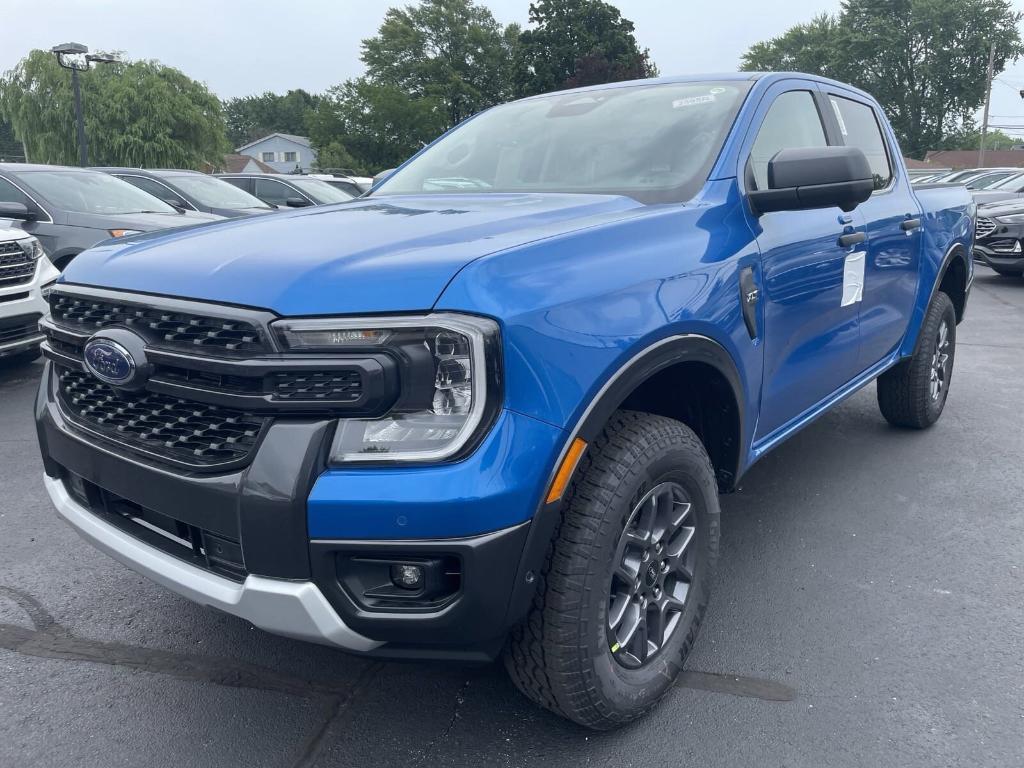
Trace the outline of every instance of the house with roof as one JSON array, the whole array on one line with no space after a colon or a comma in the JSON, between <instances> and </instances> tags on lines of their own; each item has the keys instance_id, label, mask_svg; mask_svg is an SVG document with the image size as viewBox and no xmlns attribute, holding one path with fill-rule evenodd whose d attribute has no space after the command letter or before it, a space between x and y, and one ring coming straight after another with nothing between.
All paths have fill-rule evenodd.
<instances>
[{"instance_id":1,"label":"house with roof","mask_svg":"<svg viewBox=\"0 0 1024 768\"><path fill-rule=\"evenodd\" d=\"M311 148L310 140L306 137L282 133L273 133L237 148L235 152L253 158L281 173L290 173L298 170L309 171L315 163L317 153Z\"/></svg>"}]
</instances>

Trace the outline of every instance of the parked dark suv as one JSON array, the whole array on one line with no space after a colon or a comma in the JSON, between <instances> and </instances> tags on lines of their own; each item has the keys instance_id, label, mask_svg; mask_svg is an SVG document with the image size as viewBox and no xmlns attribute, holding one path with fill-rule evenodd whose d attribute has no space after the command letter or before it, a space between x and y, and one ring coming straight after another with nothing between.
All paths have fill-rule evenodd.
<instances>
[{"instance_id":1,"label":"parked dark suv","mask_svg":"<svg viewBox=\"0 0 1024 768\"><path fill-rule=\"evenodd\" d=\"M291 207L295 208L346 202L355 199L353 195L324 181L307 177L263 174L222 174L217 177L255 196L265 203L279 207Z\"/></svg>"},{"instance_id":2,"label":"parked dark suv","mask_svg":"<svg viewBox=\"0 0 1024 768\"><path fill-rule=\"evenodd\" d=\"M19 220L23 229L38 238L53 264L62 270L78 253L106 239L144 232L220 220L220 216L196 212L181 212L156 197L110 175L87 169L60 166L0 163L0 221Z\"/></svg>"},{"instance_id":3,"label":"parked dark suv","mask_svg":"<svg viewBox=\"0 0 1024 768\"><path fill-rule=\"evenodd\" d=\"M113 175L155 196L179 210L206 212L229 218L272 212L274 208L245 191L223 180L197 171L166 169L152 169L148 170L116 167L104 167L94 169Z\"/></svg>"},{"instance_id":4,"label":"parked dark suv","mask_svg":"<svg viewBox=\"0 0 1024 768\"><path fill-rule=\"evenodd\" d=\"M975 260L984 263L1000 275L1021 276L1024 272L1024 201L1017 199L980 206L978 212L974 250Z\"/></svg>"}]
</instances>

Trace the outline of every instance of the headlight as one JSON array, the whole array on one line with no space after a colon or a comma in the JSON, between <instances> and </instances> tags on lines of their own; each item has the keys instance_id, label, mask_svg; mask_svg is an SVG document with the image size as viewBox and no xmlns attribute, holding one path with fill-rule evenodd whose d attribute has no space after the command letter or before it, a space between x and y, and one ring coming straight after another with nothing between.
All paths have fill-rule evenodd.
<instances>
[{"instance_id":1,"label":"headlight","mask_svg":"<svg viewBox=\"0 0 1024 768\"><path fill-rule=\"evenodd\" d=\"M112 229L108 231L111 236L115 238L123 237L140 233L140 230L126 229Z\"/></svg>"},{"instance_id":2,"label":"headlight","mask_svg":"<svg viewBox=\"0 0 1024 768\"><path fill-rule=\"evenodd\" d=\"M29 258L36 261L45 255L44 251L38 239L34 237L29 237L19 241L20 246Z\"/></svg>"},{"instance_id":3,"label":"headlight","mask_svg":"<svg viewBox=\"0 0 1024 768\"><path fill-rule=\"evenodd\" d=\"M500 344L497 324L487 319L449 313L440 313L426 316L346 319L283 320L272 324L281 342L291 352L351 354L384 352L397 359L400 382L399 398L385 415L375 418L340 418L331 450L331 463L412 461L419 462L441 461L453 457L469 445L489 423L498 405L500 381L498 374Z\"/></svg>"},{"instance_id":4,"label":"headlight","mask_svg":"<svg viewBox=\"0 0 1024 768\"><path fill-rule=\"evenodd\" d=\"M1024 213L1017 214L1013 214L1002 216L994 217L994 220L1000 223L1011 224L1020 224L1024 223Z\"/></svg>"}]
</instances>

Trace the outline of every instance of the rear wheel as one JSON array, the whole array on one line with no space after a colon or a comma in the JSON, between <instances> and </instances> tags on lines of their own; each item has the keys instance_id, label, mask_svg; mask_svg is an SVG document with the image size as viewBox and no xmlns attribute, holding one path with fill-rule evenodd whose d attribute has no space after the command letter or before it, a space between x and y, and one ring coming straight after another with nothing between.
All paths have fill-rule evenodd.
<instances>
[{"instance_id":1,"label":"rear wheel","mask_svg":"<svg viewBox=\"0 0 1024 768\"><path fill-rule=\"evenodd\" d=\"M512 632L505 656L506 667L517 686L531 699L554 712L592 729L607 729L629 722L652 708L670 688L694 642L706 608L719 539L719 508L714 473L703 445L689 428L675 420L643 413L619 411L583 458L558 531L551 544L535 601L525 622Z\"/></svg>"},{"instance_id":2,"label":"rear wheel","mask_svg":"<svg viewBox=\"0 0 1024 768\"><path fill-rule=\"evenodd\" d=\"M952 376L955 355L956 317L952 301L944 292L938 292L928 308L913 356L901 362L879 377L877 384L878 403L883 416L894 426L919 429L930 427L941 415L947 398Z\"/></svg>"}]
</instances>

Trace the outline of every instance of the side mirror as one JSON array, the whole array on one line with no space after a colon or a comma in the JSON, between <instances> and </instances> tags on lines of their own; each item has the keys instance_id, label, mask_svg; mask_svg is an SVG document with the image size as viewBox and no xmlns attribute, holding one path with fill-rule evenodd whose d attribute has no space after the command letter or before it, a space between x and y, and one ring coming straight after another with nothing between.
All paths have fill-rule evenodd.
<instances>
[{"instance_id":1,"label":"side mirror","mask_svg":"<svg viewBox=\"0 0 1024 768\"><path fill-rule=\"evenodd\" d=\"M311 204L308 200L298 197L288 197L285 202L286 206L292 208L298 208L310 206Z\"/></svg>"},{"instance_id":2,"label":"side mirror","mask_svg":"<svg viewBox=\"0 0 1024 768\"><path fill-rule=\"evenodd\" d=\"M37 216L36 212L31 210L24 203L10 202L0 202L0 218L16 219L27 221L32 221L36 220Z\"/></svg>"},{"instance_id":3,"label":"side mirror","mask_svg":"<svg viewBox=\"0 0 1024 768\"><path fill-rule=\"evenodd\" d=\"M182 201L172 198L164 198L162 201L169 205L176 210L181 214L185 213L187 209L181 202Z\"/></svg>"},{"instance_id":4,"label":"side mirror","mask_svg":"<svg viewBox=\"0 0 1024 768\"><path fill-rule=\"evenodd\" d=\"M774 211L801 210L838 207L845 212L850 212L870 197L874 189L874 181L869 162L861 150L853 147L817 147L780 150L768 163L768 189L751 191L747 194L751 207L757 215Z\"/></svg>"}]
</instances>

